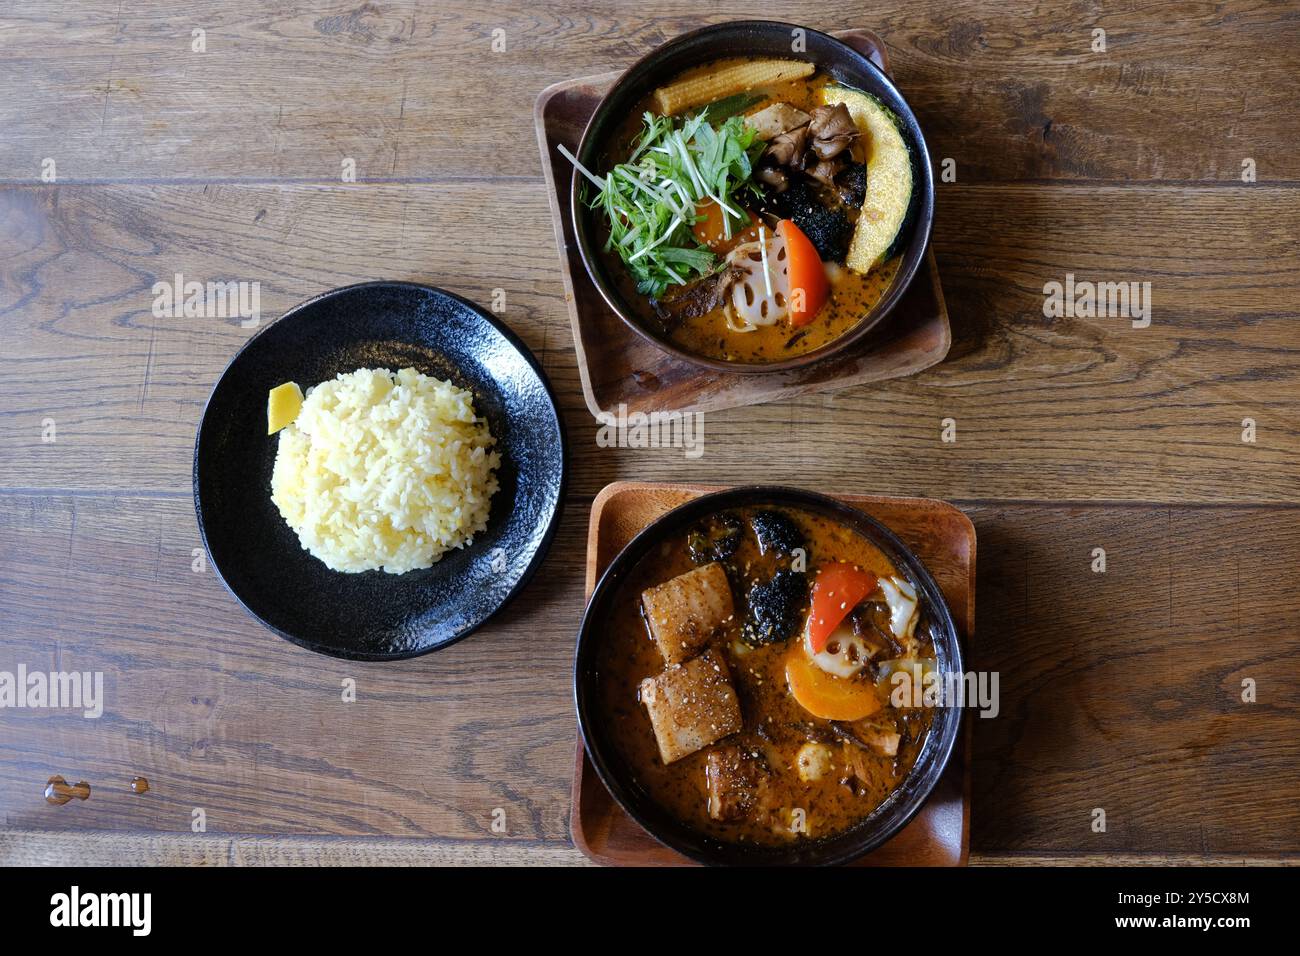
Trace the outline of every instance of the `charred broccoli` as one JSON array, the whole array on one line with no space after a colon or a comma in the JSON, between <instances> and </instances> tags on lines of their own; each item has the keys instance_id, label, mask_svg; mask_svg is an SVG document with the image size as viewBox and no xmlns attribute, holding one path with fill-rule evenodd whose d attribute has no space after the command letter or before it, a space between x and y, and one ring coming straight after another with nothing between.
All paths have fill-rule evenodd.
<instances>
[{"instance_id":1,"label":"charred broccoli","mask_svg":"<svg viewBox=\"0 0 1300 956\"><path fill-rule=\"evenodd\" d=\"M715 561L725 562L733 557L740 546L743 536L743 524L735 514L725 512L712 518L691 531L687 538L687 545L692 561L699 566Z\"/></svg>"},{"instance_id":2,"label":"charred broccoli","mask_svg":"<svg viewBox=\"0 0 1300 956\"><path fill-rule=\"evenodd\" d=\"M825 206L818 188L812 181L801 178L792 183L784 192L771 194L768 201L770 208L782 218L791 219L813 244L823 261L844 262L854 230L854 224L842 210Z\"/></svg>"},{"instance_id":3,"label":"charred broccoli","mask_svg":"<svg viewBox=\"0 0 1300 956\"><path fill-rule=\"evenodd\" d=\"M781 555L788 555L797 548L803 547L804 541L803 536L792 519L783 513L775 510L764 510L753 513L750 523L760 548L760 554L767 555L770 551Z\"/></svg>"},{"instance_id":4,"label":"charred broccoli","mask_svg":"<svg viewBox=\"0 0 1300 956\"><path fill-rule=\"evenodd\" d=\"M741 634L743 641L754 646L774 643L786 640L795 634L800 627L808 596L808 581L805 573L782 568L770 580L754 582L747 595L748 610Z\"/></svg>"}]
</instances>

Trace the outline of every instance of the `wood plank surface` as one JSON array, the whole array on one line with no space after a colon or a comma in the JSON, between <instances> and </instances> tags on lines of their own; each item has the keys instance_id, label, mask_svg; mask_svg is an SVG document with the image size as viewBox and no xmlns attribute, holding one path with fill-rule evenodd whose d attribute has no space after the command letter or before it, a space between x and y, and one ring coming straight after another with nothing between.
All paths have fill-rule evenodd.
<instances>
[{"instance_id":1,"label":"wood plank surface","mask_svg":"<svg viewBox=\"0 0 1300 956\"><path fill-rule=\"evenodd\" d=\"M359 665L319 658L278 639L241 612L211 573L193 573L190 503L184 497L28 496L0 496L0 582L39 582L9 597L0 618L0 661L25 661L30 669L103 670L107 707L99 721L57 711L8 711L0 744L0 806L7 829L189 833L193 808L204 808L209 834L429 837L559 843L566 839L574 725L570 698L572 647L581 608L587 500L567 511L547 568L489 630L435 655L395 665ZM975 721L971 853L1300 855L1300 744L1294 732L1300 697L1300 507L1101 505L966 502L981 542L973 668L1000 672L1002 714ZM92 784L91 799L50 807L40 794L53 773ZM346 676L358 680L358 702L343 704L339 687ZM1258 702L1241 703L1241 679L1257 681ZM1090 571L1094 547L1107 550L1106 574ZM128 782L139 773L150 778L150 793L134 795ZM507 834L491 832L493 810L504 809ZM1093 833L1091 812L1107 811L1108 830Z\"/></svg>"},{"instance_id":2,"label":"wood plank surface","mask_svg":"<svg viewBox=\"0 0 1300 956\"><path fill-rule=\"evenodd\" d=\"M98 721L51 710L0 711L0 863L373 864L581 863L567 836L575 725L570 687L590 499L605 483L624 478L720 483L772 480L837 492L927 496L963 502L980 535L974 667L1001 673L1002 714L974 724L972 863L1300 862L1300 424L1300 110L1300 8L1277 0L1079 4L1071 0L722 3L604 1L597 4L304 0L160 5L114 0L42 5L0 0L0 587L0 668L102 670L108 701ZM532 121L535 96L556 80L621 69L665 39L706 23L749 15L879 32L938 163L955 162L956 182L937 180L934 250L954 331L949 359L917 377L705 415L703 450L603 448L583 402ZM176 276L259 283L262 323L329 287L381 277L431 282L486 304L501 290L504 319L539 356L557 391L571 442L570 499L544 572L481 634L432 656L398 664L349 664L307 654L259 627L195 558L190 472L194 430L212 383L251 331L236 319L157 316L152 284ZM1045 318L1044 285L1066 279L1152 283L1149 328L1118 318ZM92 784L91 799L52 807L41 795L51 774ZM1257 681L1258 702L1241 702L1243 679ZM1089 568L1096 547L1107 549L1107 573ZM343 679L357 679L358 701L342 702ZM205 810L207 833L191 832L194 808ZM1092 831L1093 810L1106 810L1107 831Z\"/></svg>"},{"instance_id":3,"label":"wood plank surface","mask_svg":"<svg viewBox=\"0 0 1300 956\"><path fill-rule=\"evenodd\" d=\"M493 866L585 866L591 864L570 844L544 844L536 841L355 838L226 836L183 834L156 835L92 832L0 830L0 866L119 866L124 864L156 866Z\"/></svg>"},{"instance_id":4,"label":"wood plank surface","mask_svg":"<svg viewBox=\"0 0 1300 956\"><path fill-rule=\"evenodd\" d=\"M893 491L924 496L1289 502L1300 489L1300 430L1292 412L1300 392L1300 353L1294 336L1300 300L1300 190L1285 188L1104 187L1036 186L954 187L945 192L934 240L955 336L948 361L914 378L706 415L704 454L693 460L659 450L611 449L596 445L598 423L584 410L542 185L459 183L350 186L132 185L13 188L0 191L5 247L0 313L7 334L0 343L0 488L181 491L190 487L189 449L207 393L231 355L251 332L236 319L155 318L151 285L180 273L187 278L260 282L264 321L326 288L375 277L428 281L485 303L504 289L504 317L540 356L561 397L572 439L574 489L589 495L616 478L830 482L849 492ZM1125 318L1045 319L1043 285L1072 273L1098 280L1151 281L1151 326L1136 330ZM469 244L454 224L469 220L512 241ZM777 460L752 455L754 438L785 449ZM1207 247L1198 230L1213 221L1223 241ZM939 440L944 418L956 420L956 442ZM1258 422L1255 443L1242 442L1242 420ZM42 442L44 420L56 422L57 441ZM837 457L817 452L829 442L841 450Z\"/></svg>"},{"instance_id":5,"label":"wood plank surface","mask_svg":"<svg viewBox=\"0 0 1300 956\"><path fill-rule=\"evenodd\" d=\"M1300 852L1300 742L1295 733L1300 706L1300 511L1295 508L1202 508L1056 505L1031 508L991 505L974 510L981 548L975 669L1000 672L1003 712L995 719L977 720L972 844L1001 850L1130 853L1278 854ZM1106 549L1106 573L1092 571L1094 547ZM1106 832L1092 832L1093 810L1106 811ZM1257 701L1242 702L1245 679L1255 682Z\"/></svg>"},{"instance_id":6,"label":"wood plank surface","mask_svg":"<svg viewBox=\"0 0 1300 956\"><path fill-rule=\"evenodd\" d=\"M47 156L67 179L302 179L338 181L342 159L353 158L360 179L498 175L537 178L536 157L500 144L531 141L531 104L538 91L563 78L620 69L665 40L703 23L749 17L785 20L827 31L864 26L887 39L897 81L920 116L934 155L956 159L962 182L1107 179L1240 182L1242 159L1255 158L1262 181L1299 179L1296 49L1300 44L1300 14L1291 3L1252 0L1207 4L1183 0L1095 5L1059 0L998 4L980 0L917 3L791 0L701 5L690 0L574 5L550 0L482 5L463 0L429 4L348 0L168 5L167 10L113 0L50 7L11 0L4 5L2 39L16 95L0 98L0 179L35 181ZM205 53L191 51L194 29L205 29ZM1106 52L1092 52L1096 29L1106 30ZM494 29L505 48L493 53Z\"/></svg>"},{"instance_id":7,"label":"wood plank surface","mask_svg":"<svg viewBox=\"0 0 1300 956\"><path fill-rule=\"evenodd\" d=\"M567 794L572 771L571 621L582 602L581 565L586 516L572 509L564 518L552 552L554 572L536 580L480 635L433 655L395 664L364 664L319 657L278 638L242 611L211 571L193 572L193 549L200 547L189 497L34 497L0 496L0 577L7 589L0 620L0 660L4 669L103 671L105 715L97 720L66 710L5 710L0 741L0 818L5 826L190 832L193 808L204 808L209 833L437 836L460 839L490 836L493 810L504 807L509 837L562 840L567 832ZM90 782L92 798L55 807L42 799L45 782L53 774ZM137 774L149 779L150 792L137 796L128 785ZM342 681L355 679L357 702L344 703Z\"/></svg>"},{"instance_id":8,"label":"wood plank surface","mask_svg":"<svg viewBox=\"0 0 1300 956\"><path fill-rule=\"evenodd\" d=\"M157 835L23 830L0 832L0 864L19 866L119 866L124 864L163 866L460 866L469 865L568 866L591 865L574 847L533 843L365 838L284 837L231 837L184 834ZM1208 860L1219 866L1274 866L1295 865L1292 857L1243 856L1086 854L1066 857L1028 854L971 854L972 865L1058 867L1064 859L1071 866L1107 867L1124 866L1202 866Z\"/></svg>"}]
</instances>

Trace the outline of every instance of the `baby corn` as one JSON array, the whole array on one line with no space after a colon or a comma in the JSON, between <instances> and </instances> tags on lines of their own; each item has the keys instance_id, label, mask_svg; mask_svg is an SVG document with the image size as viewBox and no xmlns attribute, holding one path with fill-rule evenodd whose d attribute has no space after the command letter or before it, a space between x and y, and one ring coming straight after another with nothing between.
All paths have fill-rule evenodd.
<instances>
[{"instance_id":1,"label":"baby corn","mask_svg":"<svg viewBox=\"0 0 1300 956\"><path fill-rule=\"evenodd\" d=\"M802 61L773 59L745 62L722 68L710 74L697 76L677 81L655 90L653 96L656 105L662 115L673 115L685 109L707 103L761 86L807 77L814 72L814 64Z\"/></svg>"}]
</instances>

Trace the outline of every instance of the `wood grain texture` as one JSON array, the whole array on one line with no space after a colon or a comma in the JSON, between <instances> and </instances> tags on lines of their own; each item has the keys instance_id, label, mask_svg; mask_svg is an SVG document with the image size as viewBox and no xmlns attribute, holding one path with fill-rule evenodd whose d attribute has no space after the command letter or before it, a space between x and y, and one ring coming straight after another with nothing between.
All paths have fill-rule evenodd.
<instances>
[{"instance_id":1,"label":"wood grain texture","mask_svg":"<svg viewBox=\"0 0 1300 956\"><path fill-rule=\"evenodd\" d=\"M205 809L209 833L491 837L492 811L504 808L509 839L565 839L574 727L569 686L572 656L568 622L581 600L581 556L585 514L568 513L554 543L552 573L538 578L476 639L406 664L361 664L323 659L274 636L241 610L210 570L193 573L193 549L200 547L188 497L34 497L0 496L0 579L7 589L0 610L0 669L103 671L105 715L96 721L73 711L5 710L0 721L0 819L5 827L189 832L193 808ZM54 773L92 784L91 799L54 808L41 799L45 781ZM132 794L128 782L138 774L150 780L148 794ZM342 702L343 679L357 681L357 702Z\"/></svg>"},{"instance_id":2,"label":"wood grain texture","mask_svg":"<svg viewBox=\"0 0 1300 956\"><path fill-rule=\"evenodd\" d=\"M151 835L112 833L71 833L62 831L0 830L0 866L72 866L85 867L130 865L153 866L444 866L588 866L586 859L572 846L503 840L459 841L420 839L285 837L237 837L182 834Z\"/></svg>"},{"instance_id":3,"label":"wood grain texture","mask_svg":"<svg viewBox=\"0 0 1300 956\"><path fill-rule=\"evenodd\" d=\"M184 834L156 835L18 830L0 831L0 866L241 866L446 866L471 865L566 866L590 865L574 847L516 843L298 837L227 837ZM1297 864L1294 857L1174 855L1071 854L1065 855L971 853L972 865L1057 867L1062 865L1099 867L1132 866L1280 866Z\"/></svg>"},{"instance_id":4,"label":"wood grain texture","mask_svg":"<svg viewBox=\"0 0 1300 956\"><path fill-rule=\"evenodd\" d=\"M1254 0L1209 4L1180 0L1118 6L1050 0L1003 5L974 0L933 3L886 2L865 7L854 0L762 0L701 6L691 0L660 0L652 6L614 0L581 6L549 0L481 5L464 0L437 3L292 0L270 4L169 3L167 10L98 0L66 7L5 3L1 35L9 68L0 84L0 179L34 181L49 156L66 179L302 179L338 181L342 159L353 158L361 179L483 176L485 154L493 157L491 175L536 178L534 156L499 148L502 142L529 142L531 102L542 89L559 79L623 68L662 41L705 23L747 17L787 20L827 31L864 26L886 37L898 81L925 127L933 155L956 159L963 182L1033 179L1239 182L1243 157L1255 158L1262 181L1300 180L1298 84L1293 52L1300 43L1300 20L1292 4ZM206 53L191 53L192 30L206 30ZM1107 52L1091 52L1095 28L1107 31ZM505 51L492 53L493 30L504 30Z\"/></svg>"},{"instance_id":5,"label":"wood grain texture","mask_svg":"<svg viewBox=\"0 0 1300 956\"><path fill-rule=\"evenodd\" d=\"M955 335L949 360L915 378L706 415L704 455L695 461L661 449L612 449L597 446L598 423L585 411L558 276L545 195L540 185L459 183L450 185L290 186L209 185L22 188L0 189L0 322L0 488L188 490L193 432L212 382L249 333L236 319L154 318L152 283L172 276L261 282L264 321L326 288L374 277L424 280L489 304L495 288L505 290L505 318L539 355L559 394L572 440L575 491L589 495L618 478L706 481L796 480L864 493L886 490L922 496L1286 502L1300 494L1300 431L1293 414L1300 391L1300 356L1294 337L1300 281L1300 190L1273 188L958 186L945 190L934 240ZM1046 319L1042 286L1071 272L1081 277L1152 282L1151 327L1135 330L1125 319ZM450 224L472 219L511 241L468 244ZM957 422L957 442L940 442L941 420ZM1242 443L1242 420L1258 422L1257 442ZM1213 248L1200 238L1204 223L1214 223L1220 240ZM46 418L57 422L57 442L40 441ZM754 456L756 444L782 449L779 456Z\"/></svg>"},{"instance_id":6,"label":"wood grain texture","mask_svg":"<svg viewBox=\"0 0 1300 956\"><path fill-rule=\"evenodd\" d=\"M981 539L975 666L1002 672L1003 715L975 725L972 863L1297 861L1297 662L1300 627L1300 371L1295 334L1300 288L1299 10L1266 0L990 4L987 0L744 3L632 2L495 4L281 0L268 4L0 3L0 620L0 665L104 669L109 702L99 722L47 711L0 711L0 863L580 862L566 835L574 726L569 685L588 505L614 479L789 482L830 491L967 499ZM880 32L937 160L955 159L958 181L938 184L934 246L955 337L948 360L918 377L706 415L705 450L602 448L583 402L533 128L533 99L552 82L621 68L662 40L709 21L753 15ZM427 281L487 304L503 289L505 319L540 357L557 390L573 448L567 513L543 574L482 634L430 657L395 665L349 665L309 655L256 626L212 576L189 570L198 541L189 494L193 433L212 382L249 333L236 319L156 318L151 286L180 272L189 279L259 281L263 322L324 289L375 277ZM1152 282L1152 326L1136 330L1120 319L1044 319L1044 282L1079 279ZM92 798L55 808L40 798L50 774L92 783ZM1241 678L1259 680L1259 703L1240 704ZM1092 547L1108 549L1107 575L1088 571ZM43 159L56 160L59 185L39 184ZM207 810L209 834L189 832L194 807ZM358 703L340 701L342 678L358 679ZM1259 183L1240 182L1243 158L1257 161ZM940 442L940 421L956 419L957 443ZM1107 30L1107 53L1088 52L1095 28ZM1107 809L1107 833L1090 831L1093 808ZM189 52L193 29L206 29L207 53ZM339 181L344 158L356 160L358 183ZM507 833L490 832L493 809L506 810ZM1242 419L1257 421L1256 443L1241 441ZM151 779L148 795L129 792L135 774ZM504 29L505 53L489 52L495 28Z\"/></svg>"},{"instance_id":7,"label":"wood grain texture","mask_svg":"<svg viewBox=\"0 0 1300 956\"><path fill-rule=\"evenodd\" d=\"M478 636L429 657L394 665L355 665L318 658L271 635L244 614L211 575L190 571L195 539L188 500L180 497L23 496L0 495L0 578L8 589L0 615L0 668L104 670L107 705L98 722L65 711L6 711L0 729L0 821L10 829L188 833L193 807L206 809L209 835L395 837L563 843L567 832L575 727L570 696L573 640L580 614L588 500L569 508L542 577ZM977 525L981 552L973 668L1000 672L1002 712L996 720L974 720L972 855L1028 853L1213 856L1300 856L1300 828L1292 808L1300 797L1300 747L1294 732L1300 700L1300 508L1107 506L994 502L961 504ZM45 780L53 773L92 784L91 799L54 808L40 797ZM357 678L359 702L342 704L339 682ZM1107 574L1089 571L1094 546L1108 550ZM1258 703L1239 701L1243 677L1258 681ZM150 778L150 793L133 795L127 784L138 773ZM505 809L508 834L491 833L492 811ZM1107 810L1108 831L1091 832L1093 808Z\"/></svg>"},{"instance_id":8,"label":"wood grain texture","mask_svg":"<svg viewBox=\"0 0 1300 956\"><path fill-rule=\"evenodd\" d=\"M1003 710L997 719L977 721L973 843L988 850L1115 853L1296 854L1300 849L1300 740L1294 735L1300 713L1300 509L1051 506L1029 509L991 505L970 510L980 532L979 610L973 667L1000 672ZM1106 549L1106 573L1092 572L1093 548ZM1107 832L1092 833L1092 812L1106 811ZM1243 703L1243 681L1256 683L1257 702Z\"/></svg>"}]
</instances>

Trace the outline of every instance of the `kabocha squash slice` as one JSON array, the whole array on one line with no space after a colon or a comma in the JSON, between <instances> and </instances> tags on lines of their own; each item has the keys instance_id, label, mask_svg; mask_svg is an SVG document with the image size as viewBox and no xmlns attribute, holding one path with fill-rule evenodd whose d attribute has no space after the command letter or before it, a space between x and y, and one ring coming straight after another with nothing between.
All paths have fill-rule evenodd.
<instances>
[{"instance_id":1,"label":"kabocha squash slice","mask_svg":"<svg viewBox=\"0 0 1300 956\"><path fill-rule=\"evenodd\" d=\"M914 188L911 152L897 117L872 95L845 87L829 86L820 90L820 100L827 105L844 104L858 127L866 145L866 191L846 259L847 268L863 274L891 258L897 251L907 220Z\"/></svg>"}]
</instances>

